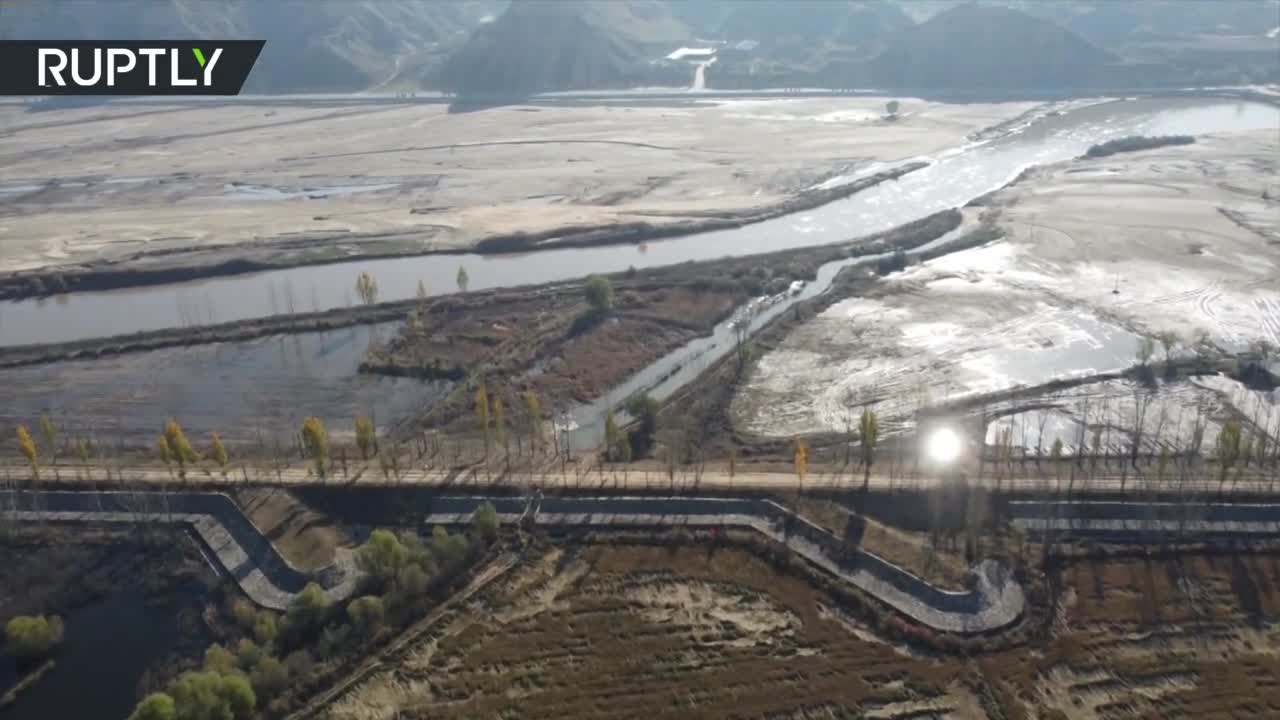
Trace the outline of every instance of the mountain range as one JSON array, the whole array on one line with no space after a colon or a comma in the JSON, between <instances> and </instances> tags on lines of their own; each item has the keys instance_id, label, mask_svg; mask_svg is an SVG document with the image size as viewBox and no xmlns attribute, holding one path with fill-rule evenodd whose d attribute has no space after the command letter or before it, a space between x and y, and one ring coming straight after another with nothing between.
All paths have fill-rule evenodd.
<instances>
[{"instance_id":1,"label":"mountain range","mask_svg":"<svg viewBox=\"0 0 1280 720\"><path fill-rule=\"evenodd\" d=\"M556 90L618 88L642 85L688 86L694 73L689 63L662 59L680 46L719 48L718 60L705 71L708 87L833 86L995 92L1014 89L1094 90L1169 85L1280 82L1280 37L1266 35L1280 23L1280 0L710 0L170 0L45 0L0 4L0 37L16 39L105 39L254 38L268 42L245 90L252 92L303 92L440 89L457 93L519 95Z\"/></svg>"}]
</instances>

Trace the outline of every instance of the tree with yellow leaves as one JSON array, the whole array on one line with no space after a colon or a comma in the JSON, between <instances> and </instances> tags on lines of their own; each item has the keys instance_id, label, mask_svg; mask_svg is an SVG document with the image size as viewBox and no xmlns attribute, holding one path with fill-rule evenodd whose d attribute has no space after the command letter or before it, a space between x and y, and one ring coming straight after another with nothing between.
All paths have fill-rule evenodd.
<instances>
[{"instance_id":1,"label":"tree with yellow leaves","mask_svg":"<svg viewBox=\"0 0 1280 720\"><path fill-rule=\"evenodd\" d=\"M229 455L218 433L214 432L211 436L210 454L212 458L222 471L225 477L226 472L226 467L229 461Z\"/></svg>"},{"instance_id":2,"label":"tree with yellow leaves","mask_svg":"<svg viewBox=\"0 0 1280 720\"><path fill-rule=\"evenodd\" d=\"M866 407L862 413L859 424L859 438L864 469L864 490L869 489L869 478L874 457L874 452L878 439L878 420L875 412Z\"/></svg>"},{"instance_id":3,"label":"tree with yellow leaves","mask_svg":"<svg viewBox=\"0 0 1280 720\"><path fill-rule=\"evenodd\" d=\"M795 472L798 478L800 485L800 489L803 490L803 483L807 473L808 461L808 450L807 442L802 439L798 439L795 444L794 455L794 462Z\"/></svg>"},{"instance_id":4,"label":"tree with yellow leaves","mask_svg":"<svg viewBox=\"0 0 1280 720\"><path fill-rule=\"evenodd\" d=\"M509 455L509 448L505 428L505 411L504 404L500 396L496 395L492 398L492 413L496 436L497 443L502 446L505 455Z\"/></svg>"},{"instance_id":5,"label":"tree with yellow leaves","mask_svg":"<svg viewBox=\"0 0 1280 720\"><path fill-rule=\"evenodd\" d=\"M377 453L377 447L376 430L374 424L368 416L360 416L355 419L354 426L357 446L363 460L368 460L370 456Z\"/></svg>"},{"instance_id":6,"label":"tree with yellow leaves","mask_svg":"<svg viewBox=\"0 0 1280 720\"><path fill-rule=\"evenodd\" d=\"M528 430L529 434L531 455L535 455L540 448L542 437L542 410L539 398L533 391L527 391L524 396L529 425Z\"/></svg>"},{"instance_id":7,"label":"tree with yellow leaves","mask_svg":"<svg viewBox=\"0 0 1280 720\"><path fill-rule=\"evenodd\" d=\"M47 415L42 415L39 420L39 429L44 441L45 447L51 463L56 466L60 447L58 427Z\"/></svg>"},{"instance_id":8,"label":"tree with yellow leaves","mask_svg":"<svg viewBox=\"0 0 1280 720\"><path fill-rule=\"evenodd\" d=\"M489 448L490 408L488 395L486 385L483 380L478 385L475 394L475 411L477 419L481 426L484 440L485 457L488 457Z\"/></svg>"},{"instance_id":9,"label":"tree with yellow leaves","mask_svg":"<svg viewBox=\"0 0 1280 720\"><path fill-rule=\"evenodd\" d=\"M29 431L25 425L19 425L16 432L19 448L23 455L31 466L33 478L38 479L39 475L39 457L36 445Z\"/></svg>"},{"instance_id":10,"label":"tree with yellow leaves","mask_svg":"<svg viewBox=\"0 0 1280 720\"><path fill-rule=\"evenodd\" d=\"M317 417L312 416L305 419L302 426L302 442L307 453L312 458L318 476L323 479L327 468L329 452L329 437L323 421Z\"/></svg>"}]
</instances>

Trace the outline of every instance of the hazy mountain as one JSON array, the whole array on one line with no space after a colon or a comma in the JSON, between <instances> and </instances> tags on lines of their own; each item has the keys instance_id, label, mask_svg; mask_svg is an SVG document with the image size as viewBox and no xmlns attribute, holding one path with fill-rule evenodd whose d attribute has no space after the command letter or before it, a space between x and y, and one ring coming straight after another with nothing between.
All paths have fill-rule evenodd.
<instances>
[{"instance_id":1,"label":"hazy mountain","mask_svg":"<svg viewBox=\"0 0 1280 720\"><path fill-rule=\"evenodd\" d=\"M898 6L884 0L755 0L744 2L740 0L672 0L672 15L685 23L699 38L729 41L754 40L767 47L798 40L814 43L834 42L847 43L865 42L911 24L911 20Z\"/></svg>"},{"instance_id":2,"label":"hazy mountain","mask_svg":"<svg viewBox=\"0 0 1280 720\"><path fill-rule=\"evenodd\" d=\"M1280 39L1265 36L1280 23L1280 0L855 0L287 0L0 0L0 37L77 39L254 38L268 41L246 89L251 92L355 91L370 89L451 89L466 93L525 94L553 90L689 84L693 71L685 64L658 61L681 45L715 43L724 49L706 74L708 86L739 88L814 85L979 91L1017 88L1056 89L1280 82Z\"/></svg>"},{"instance_id":3,"label":"hazy mountain","mask_svg":"<svg viewBox=\"0 0 1280 720\"><path fill-rule=\"evenodd\" d=\"M898 31L889 43L888 48L868 64L866 71L870 80L880 86L913 88L995 90L1018 88L1055 89L1094 87L1106 80L1103 70L1118 58L1057 24L1010 8L970 3L949 8L914 26Z\"/></svg>"},{"instance_id":4,"label":"hazy mountain","mask_svg":"<svg viewBox=\"0 0 1280 720\"><path fill-rule=\"evenodd\" d=\"M264 39L268 42L246 88L251 91L361 90L393 79L404 70L441 61L446 53L462 43L482 19L502 10L506 3L495 0L434 0L418 2L390 2L373 0L148 0L45 0L27 3L7 3L0 7L0 26L11 39L130 39L237 38Z\"/></svg>"},{"instance_id":5,"label":"hazy mountain","mask_svg":"<svg viewBox=\"0 0 1280 720\"><path fill-rule=\"evenodd\" d=\"M668 3L645 1L596 3L565 1L514 1L499 18L478 28L466 44L451 56L442 71L443 86L461 93L500 93L521 94L570 89L622 87L646 77L651 60L662 57L690 39L687 27L673 17Z\"/></svg>"}]
</instances>

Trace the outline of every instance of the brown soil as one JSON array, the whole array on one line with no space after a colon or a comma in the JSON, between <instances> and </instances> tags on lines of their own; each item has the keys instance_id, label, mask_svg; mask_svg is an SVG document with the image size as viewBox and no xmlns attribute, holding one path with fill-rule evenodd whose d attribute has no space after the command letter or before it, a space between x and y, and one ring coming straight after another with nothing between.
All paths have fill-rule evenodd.
<instances>
[{"instance_id":1,"label":"brown soil","mask_svg":"<svg viewBox=\"0 0 1280 720\"><path fill-rule=\"evenodd\" d=\"M740 549L624 545L539 550L406 651L400 666L368 677L327 709L329 718L824 717L1005 719L1236 718L1270 717L1280 709L1280 635L1270 625L1280 610L1280 561L1272 554L1237 557L1186 556L1181 560L1115 558L1073 561L1061 573L1060 601L1052 624L1032 645L972 657L919 655L906 647L884 641L876 630L855 620L822 592Z\"/></svg>"},{"instance_id":2,"label":"brown soil","mask_svg":"<svg viewBox=\"0 0 1280 720\"><path fill-rule=\"evenodd\" d=\"M1270 718L1280 711L1280 643L1273 624L1280 609L1280 559L1274 554L1194 556L1164 558L1087 559L1074 562L1062 572L1063 589L1053 640L1039 653L1007 653L986 658L978 664L990 689L992 702L1009 718L1145 718L1167 720L1178 718Z\"/></svg>"},{"instance_id":3,"label":"brown soil","mask_svg":"<svg viewBox=\"0 0 1280 720\"><path fill-rule=\"evenodd\" d=\"M580 553L556 549L531 560L462 614L418 646L395 672L375 675L329 709L332 718L407 718L724 717L727 712L749 717L782 716L818 708L878 708L887 712L921 703L944 708L955 707L944 697L950 676L946 668L901 655L894 647L854 636L803 581L776 574L768 565L743 551L593 546Z\"/></svg>"},{"instance_id":4,"label":"brown soil","mask_svg":"<svg viewBox=\"0 0 1280 720\"><path fill-rule=\"evenodd\" d=\"M783 290L793 279L811 277L819 265L848 251L842 248L817 248L752 258L692 264L613 276L614 306L605 316L587 322L590 311L581 283L563 284L460 300L446 299L428 303L419 308L420 324L407 323L402 333L384 347L375 349L362 367L365 372L459 379L473 375L485 377L490 397L503 397L512 421L522 410L519 394L531 390L540 397L545 412L570 404L591 401L656 359L695 338L707 334L749 296ZM433 419L447 423L472 412L473 397L460 391L448 401L436 404Z\"/></svg>"},{"instance_id":5,"label":"brown soil","mask_svg":"<svg viewBox=\"0 0 1280 720\"><path fill-rule=\"evenodd\" d=\"M340 548L350 548L353 544L350 537L327 516L310 508L290 492L276 488L235 490L233 494L235 500L255 526L270 539L277 550L290 564L301 570L315 570L333 563Z\"/></svg>"},{"instance_id":6,"label":"brown soil","mask_svg":"<svg viewBox=\"0 0 1280 720\"><path fill-rule=\"evenodd\" d=\"M872 553L923 578L938 587L960 590L964 589L969 570L962 554L942 546L932 547L928 533L900 529L862 514L858 519L862 525L862 533L858 543L858 548ZM788 496L781 500L801 515L839 536L844 537L852 515L848 509L838 503L814 497Z\"/></svg>"}]
</instances>

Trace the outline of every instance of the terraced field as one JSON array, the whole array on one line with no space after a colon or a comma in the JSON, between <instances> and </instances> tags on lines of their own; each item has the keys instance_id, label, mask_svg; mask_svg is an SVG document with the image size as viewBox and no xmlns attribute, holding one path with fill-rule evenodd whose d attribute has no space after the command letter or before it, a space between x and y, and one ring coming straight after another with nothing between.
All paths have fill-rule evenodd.
<instances>
[{"instance_id":1,"label":"terraced field","mask_svg":"<svg viewBox=\"0 0 1280 720\"><path fill-rule=\"evenodd\" d=\"M1181 560L1131 559L1076 562L1062 571L1062 600L1047 636L1037 644L969 658L929 656L879 639L877 631L845 614L824 594L741 550L624 546L545 549L534 553L494 584L445 615L388 670L370 676L327 708L332 720L411 718L687 718L708 717L1063 720L1273 717L1280 712L1280 632L1270 626L1280 608L1280 556L1192 557Z\"/></svg>"}]
</instances>

